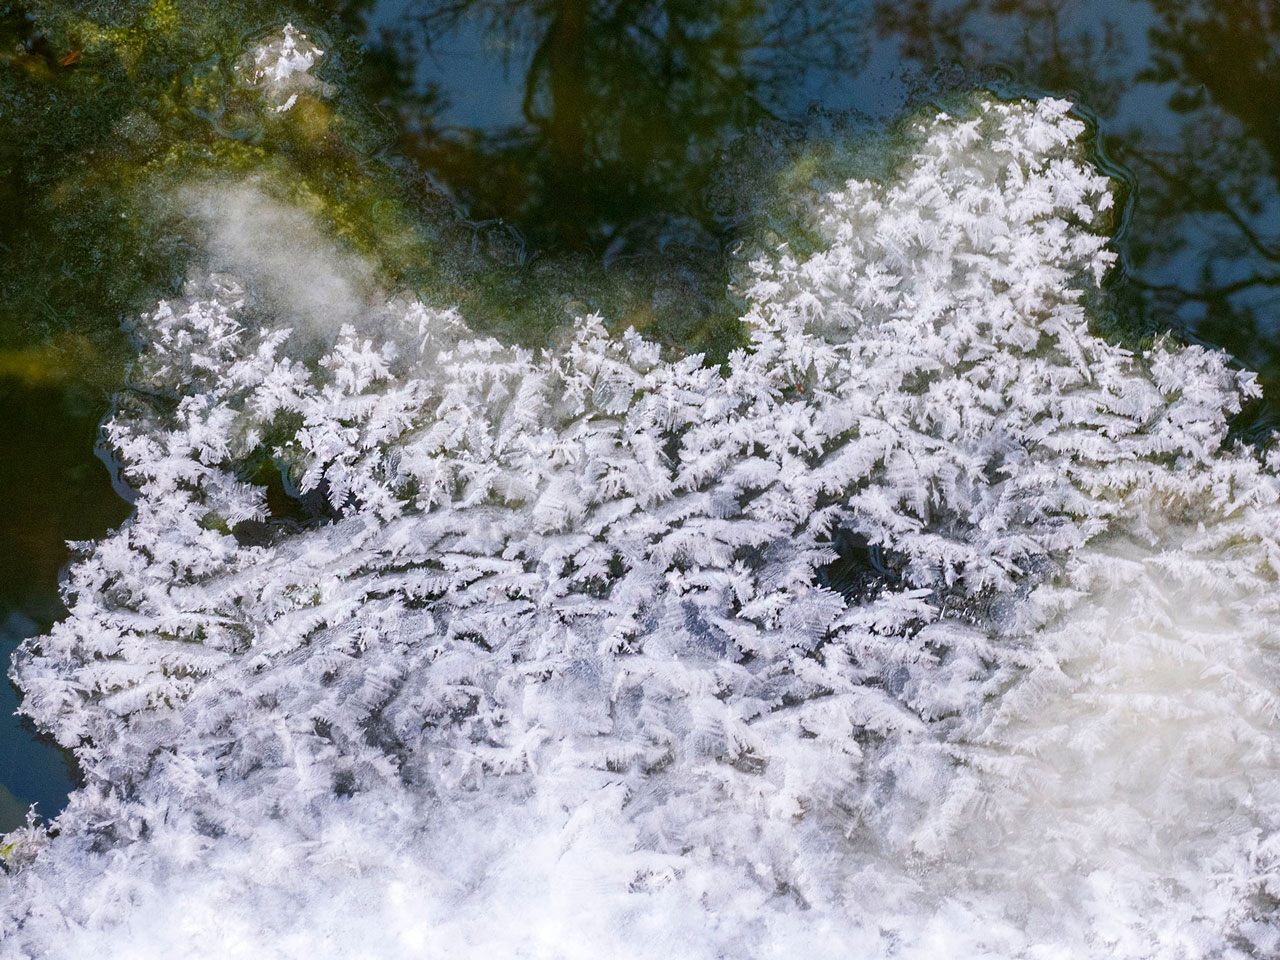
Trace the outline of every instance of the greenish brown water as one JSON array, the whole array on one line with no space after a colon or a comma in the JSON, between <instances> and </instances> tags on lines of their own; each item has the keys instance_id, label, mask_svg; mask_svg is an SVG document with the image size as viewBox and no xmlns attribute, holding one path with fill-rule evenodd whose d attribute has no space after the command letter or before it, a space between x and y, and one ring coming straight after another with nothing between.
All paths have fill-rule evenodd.
<instances>
[{"instance_id":1,"label":"greenish brown water","mask_svg":"<svg viewBox=\"0 0 1280 960\"><path fill-rule=\"evenodd\" d=\"M985 85L1006 93L1070 96L1097 128L1098 159L1124 184L1128 205L1117 240L1124 267L1110 287L1110 328L1133 340L1167 330L1225 348L1262 376L1269 398L1241 421L1255 437L1274 423L1271 401L1280 395L1280 11L1273 0L1023 0L913 0L909 3L766 0L496 0L185 4L158 2L39 2L0 11L0 644L5 659L22 637L44 630L58 617L57 574L69 555L63 541L98 537L129 513L96 449L98 426L124 382L131 348L121 322L177 288L202 249L200 228L177 199L182 185L254 181L273 198L308 212L338 248L371 264L373 286L463 306L476 326L536 343L575 309L590 305L679 351L704 350L715 360L738 341L730 285L744 242L768 242L774 218L761 196L806 197L824 177L824 144L874 141L902 111ZM247 44L291 20L327 50L320 72L335 92L273 117L235 80L234 63ZM0 830L13 825L31 800L52 815L74 781L60 754L10 716L18 700L6 686L0 741Z\"/></svg>"}]
</instances>

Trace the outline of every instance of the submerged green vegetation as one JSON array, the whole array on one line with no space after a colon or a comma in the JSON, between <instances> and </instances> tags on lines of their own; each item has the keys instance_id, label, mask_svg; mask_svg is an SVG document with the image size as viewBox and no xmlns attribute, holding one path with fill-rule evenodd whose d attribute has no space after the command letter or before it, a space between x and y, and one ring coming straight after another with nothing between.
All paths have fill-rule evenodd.
<instances>
[{"instance_id":1,"label":"submerged green vegetation","mask_svg":"<svg viewBox=\"0 0 1280 960\"><path fill-rule=\"evenodd\" d=\"M408 264L430 264L434 237L398 203L389 172L369 159L378 147L376 119L335 84L331 100L305 95L290 111L277 113L237 74L236 63L257 26L272 27L298 12L280 4L179 5L163 0L148 4L110 4L73 11L64 3L8 14L3 45L11 68L3 72L3 250L3 329L10 348L48 345L81 375L112 382L127 351L118 332L120 320L159 294L173 293L198 249L174 193L185 184L230 181L253 175L260 187L317 217L337 241L371 258L389 283L405 282ZM344 70L343 52L336 51L325 68ZM28 362L26 375L42 375Z\"/></svg>"},{"instance_id":2,"label":"submerged green vegetation","mask_svg":"<svg viewBox=\"0 0 1280 960\"><path fill-rule=\"evenodd\" d=\"M155 0L149 3L40 3L6 12L0 28L0 301L0 373L34 383L77 379L109 393L119 384L131 352L120 323L159 296L177 294L187 269L208 255L183 191L195 184L205 190L244 184L307 217L340 248L372 266L366 280L384 294L405 291L430 303L461 305L474 327L535 344L574 311L595 308L683 351L705 349L718 360L739 340L723 290L730 278L728 258L712 256L697 283L705 296L654 295L660 280L644 271L604 271L596 258L572 254L530 257L513 231L465 223L446 194L382 152L393 132L365 92L377 81L361 71L361 53L330 7L272 3L191 5ZM248 46L284 22L294 22L325 50L316 72L323 82L281 111L246 79L240 65Z\"/></svg>"},{"instance_id":3,"label":"submerged green vegetation","mask_svg":"<svg viewBox=\"0 0 1280 960\"><path fill-rule=\"evenodd\" d=\"M121 384L132 350L120 325L160 296L177 295L189 267L209 266L209 239L191 214L191 187L210 194L251 184L254 191L305 217L348 258L369 266L361 274L366 296L406 293L433 305L458 305L473 328L524 344L537 345L574 314L597 309L618 329L632 326L678 353L703 352L716 363L743 341L733 279L755 244L733 244L748 235L769 248L784 239L803 249L812 243L794 233L796 208L852 174L871 174L882 151L841 147L860 139L836 128L817 140L781 123L740 129L736 144L719 155L720 171L696 170L678 189L715 214L722 227L714 241L660 237L651 245L674 253L610 258L601 249L564 246L530 250L518 229L500 221L469 222L449 192L390 149L397 127L378 107L380 93L396 70L358 46L344 4L231 3L187 5L155 0L142 3L37 3L7 11L0 28L0 325L0 373L33 383L79 380L108 395ZM315 71L320 82L282 110L244 75L245 51L288 21L304 32L325 52ZM557 216L566 221L583 212L568 198Z\"/></svg>"}]
</instances>

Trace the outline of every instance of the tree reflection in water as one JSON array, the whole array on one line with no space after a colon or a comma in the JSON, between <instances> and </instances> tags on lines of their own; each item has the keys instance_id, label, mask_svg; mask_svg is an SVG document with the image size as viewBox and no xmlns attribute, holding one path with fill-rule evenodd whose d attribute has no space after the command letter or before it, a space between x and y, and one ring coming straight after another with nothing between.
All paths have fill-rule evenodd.
<instances>
[{"instance_id":1,"label":"tree reflection in water","mask_svg":"<svg viewBox=\"0 0 1280 960\"><path fill-rule=\"evenodd\" d=\"M912 103L999 78L1013 91L1043 90L1071 97L1099 121L1106 153L1134 186L1131 222L1119 242L1127 269L1118 289L1127 329L1150 334L1166 328L1222 347L1262 374L1270 397L1280 396L1280 126L1274 106L1280 94L1280 5L1273 0L845 0L641 0L385 0L359 14L400 86L394 94L400 149L458 197L477 221L503 221L489 236L515 261L529 254L511 235L539 250L589 250L610 260L666 251L689 270L712 264L703 286L724 280L718 261L738 224L708 201L708 187L731 142L760 123L803 121L811 100L833 113L849 110L886 119ZM509 99L505 117L451 108L451 103ZM1257 423L1271 423L1275 415L1261 411Z\"/></svg>"},{"instance_id":2,"label":"tree reflection in water","mask_svg":"<svg viewBox=\"0 0 1280 960\"><path fill-rule=\"evenodd\" d=\"M438 69L426 73L425 104L437 114L462 92L449 73L461 57L497 57L512 80L509 88L493 92L519 102L503 121L470 127L465 116L439 125L435 117L407 111L402 142L406 151L435 171L478 212L510 218L537 244L580 249L616 242L615 231L641 213L685 216L713 231L716 224L701 194L725 144L743 131L786 110L786 97L816 71L836 73L855 68L865 15L838 0L794 0L770 5L759 0L543 0L420 0L405 5L405 17L383 36L401 54L434 61Z\"/></svg>"},{"instance_id":3,"label":"tree reflection in water","mask_svg":"<svg viewBox=\"0 0 1280 960\"><path fill-rule=\"evenodd\" d=\"M898 44L902 54L927 67L954 60L970 64L1002 62L1016 78L1074 96L1099 117L1109 155L1128 169L1136 185L1131 224L1121 243L1127 270L1122 292L1132 312L1131 321L1149 333L1171 327L1186 336L1228 349L1245 365L1261 372L1271 407L1280 392L1280 122L1274 106L1280 93L1280 5L1273 0L1152 0L1114 4L1044 0L1035 3L972 0L948 11L943 3L876 4L878 40ZM1254 410L1256 427L1275 425L1276 410Z\"/></svg>"}]
</instances>

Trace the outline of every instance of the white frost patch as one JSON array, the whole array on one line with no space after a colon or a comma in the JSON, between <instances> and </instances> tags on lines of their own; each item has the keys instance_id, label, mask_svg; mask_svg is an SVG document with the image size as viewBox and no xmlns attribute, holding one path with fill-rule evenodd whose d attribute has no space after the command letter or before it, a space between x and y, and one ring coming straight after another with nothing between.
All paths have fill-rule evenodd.
<instances>
[{"instance_id":1,"label":"white frost patch","mask_svg":"<svg viewBox=\"0 0 1280 960\"><path fill-rule=\"evenodd\" d=\"M902 958L1257 958L1280 952L1280 759L1277 755L1280 460L1225 442L1228 419L1257 388L1219 353L1162 342L1136 357L1089 334L1079 286L1113 261L1092 225L1113 201L1106 180L1086 165L1067 103L983 103L971 120L930 120L890 184L852 182L823 201L824 250L757 263L745 321L753 339L721 372L583 318L564 350L537 354L474 336L457 315L419 307L357 311L317 366L283 355L288 330L247 321L246 289L216 276L143 320L150 343L108 432L140 493L135 517L70 568L67 619L19 652L14 670L35 720L80 754L87 779L44 846L21 834L0 917L4 949L14 956ZM302 488L323 494L339 515L302 530L265 522L265 496L241 476L265 445L296 464ZM837 527L882 546L895 574L849 598L822 585Z\"/></svg>"},{"instance_id":2,"label":"white frost patch","mask_svg":"<svg viewBox=\"0 0 1280 960\"><path fill-rule=\"evenodd\" d=\"M253 48L239 61L238 69L246 85L263 90L268 98L276 102L275 110L282 113L294 105L299 94L326 96L330 94L329 86L309 73L324 55L323 50L290 23L282 29Z\"/></svg>"}]
</instances>

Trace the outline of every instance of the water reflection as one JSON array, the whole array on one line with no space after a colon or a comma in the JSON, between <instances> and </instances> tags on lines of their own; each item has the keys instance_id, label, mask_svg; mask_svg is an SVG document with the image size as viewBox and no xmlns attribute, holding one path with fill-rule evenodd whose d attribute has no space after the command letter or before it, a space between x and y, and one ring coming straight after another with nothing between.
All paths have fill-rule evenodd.
<instances>
[{"instance_id":1,"label":"water reflection","mask_svg":"<svg viewBox=\"0 0 1280 960\"><path fill-rule=\"evenodd\" d=\"M1280 88L1280 9L1273 0L867 0L863 2L729 0L620 3L607 0L384 0L352 12L396 80L385 87L397 122L399 150L451 190L478 220L501 218L537 249L572 247L644 253L682 236L683 254L722 244L735 228L707 197L727 143L761 121L803 121L812 103L829 112L888 118L908 104L983 82L1070 96L1099 121L1104 149L1136 185L1131 223L1120 240L1128 281L1119 288L1128 329L1150 334L1167 328L1225 348L1262 374L1270 395L1280 395L1280 124L1274 107Z\"/></svg>"}]
</instances>

